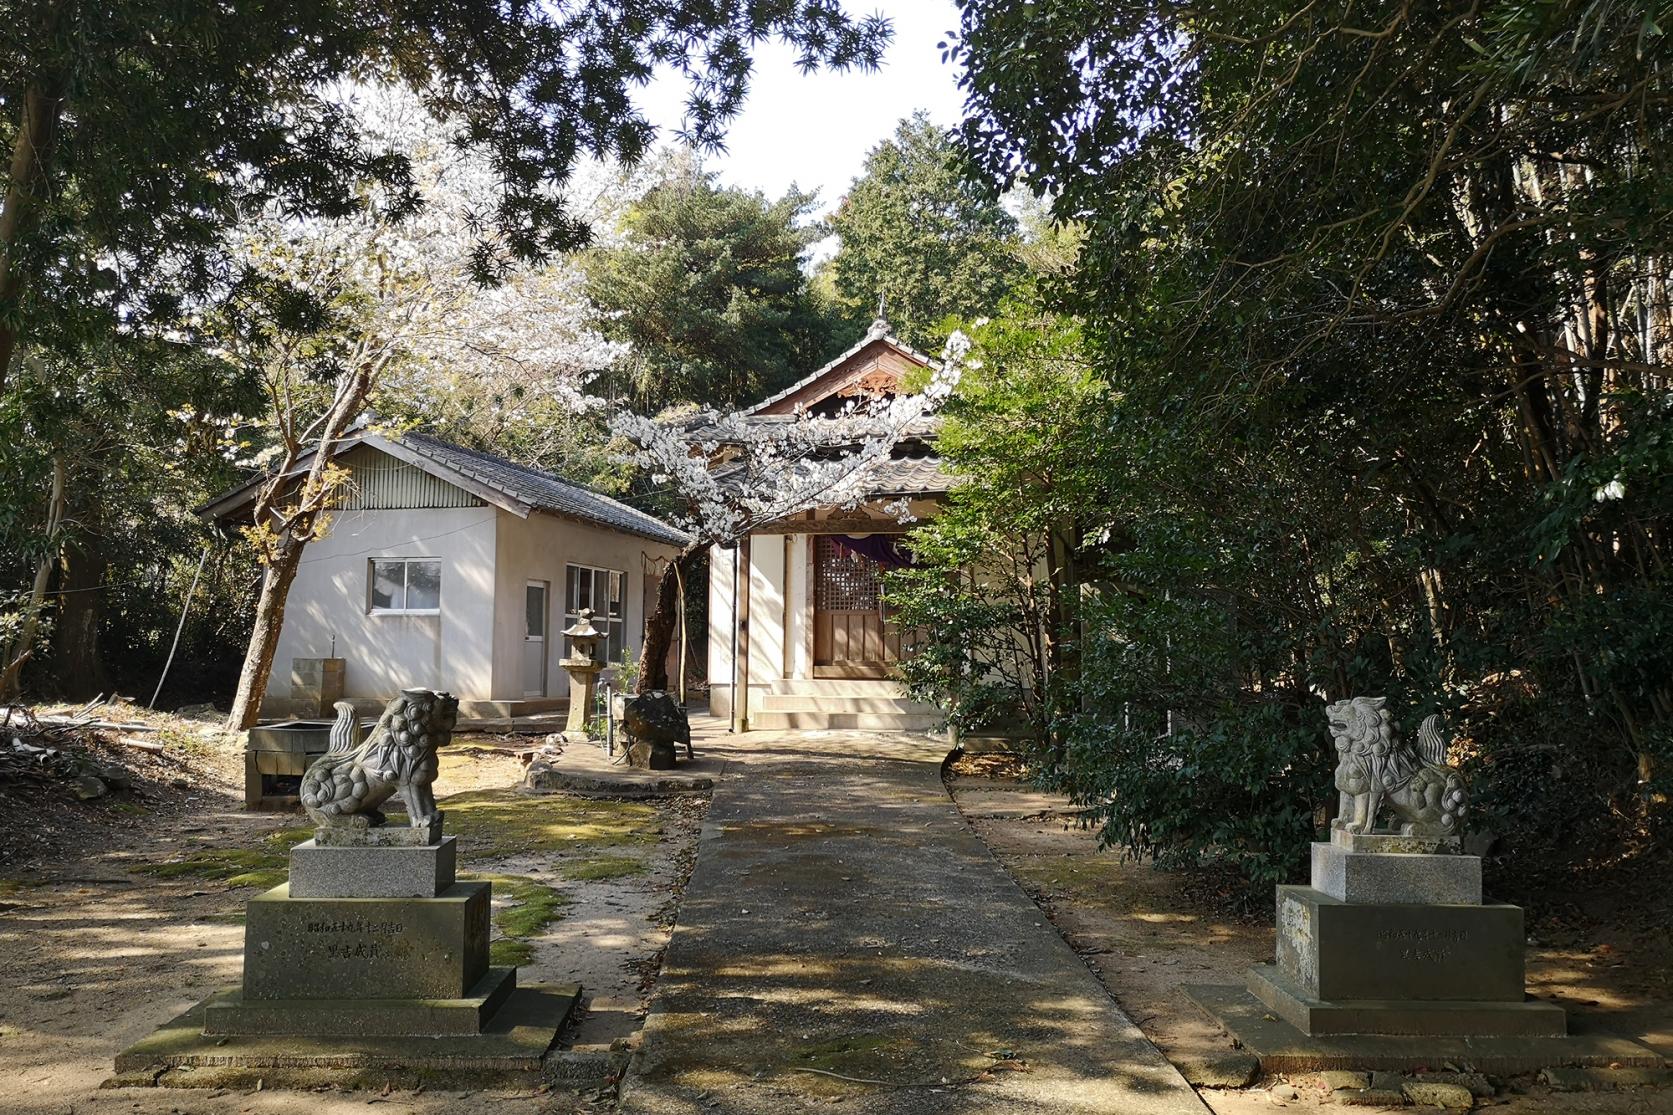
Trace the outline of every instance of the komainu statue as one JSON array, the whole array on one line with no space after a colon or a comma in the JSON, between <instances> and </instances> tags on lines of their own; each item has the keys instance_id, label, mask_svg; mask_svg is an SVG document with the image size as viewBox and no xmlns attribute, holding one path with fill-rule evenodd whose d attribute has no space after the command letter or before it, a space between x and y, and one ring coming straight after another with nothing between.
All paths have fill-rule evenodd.
<instances>
[{"instance_id":1,"label":"komainu statue","mask_svg":"<svg viewBox=\"0 0 1673 1115\"><path fill-rule=\"evenodd\" d=\"M357 716L352 705L342 701L336 706L340 716L331 733L331 749L307 768L299 796L308 815L319 827L364 829L384 825L385 817L377 808L395 794L404 801L412 828L426 827L440 818L432 787L437 771L437 750L449 741L458 713L458 699L449 693L417 688L404 690L389 702L371 733L360 742Z\"/></svg>"},{"instance_id":2,"label":"komainu statue","mask_svg":"<svg viewBox=\"0 0 1673 1115\"><path fill-rule=\"evenodd\" d=\"M1467 812L1468 792L1459 770L1447 764L1447 743L1437 714L1427 717L1419 728L1417 748L1399 739L1383 697L1355 697L1330 704L1326 711L1338 756L1334 782L1341 794L1340 813L1334 824L1354 834L1375 832L1382 811L1392 813L1401 835L1439 837L1460 835L1463 815Z\"/></svg>"}]
</instances>

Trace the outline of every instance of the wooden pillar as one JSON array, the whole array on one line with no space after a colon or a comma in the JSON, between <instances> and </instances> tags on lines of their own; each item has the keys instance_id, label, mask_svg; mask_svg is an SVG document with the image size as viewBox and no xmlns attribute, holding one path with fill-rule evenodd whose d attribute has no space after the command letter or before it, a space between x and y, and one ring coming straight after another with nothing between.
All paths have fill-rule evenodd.
<instances>
[{"instance_id":1,"label":"wooden pillar","mask_svg":"<svg viewBox=\"0 0 1673 1115\"><path fill-rule=\"evenodd\" d=\"M782 662L781 678L790 679L793 675L794 649L792 635L796 628L793 622L793 599L795 594L794 561L794 535L786 534L783 539L782 613L781 628Z\"/></svg>"},{"instance_id":2,"label":"wooden pillar","mask_svg":"<svg viewBox=\"0 0 1673 1115\"><path fill-rule=\"evenodd\" d=\"M746 534L737 542L734 611L736 628L735 677L733 704L732 732L741 733L749 731L748 693L750 664L749 627L749 608L751 592L751 556L750 537Z\"/></svg>"}]
</instances>

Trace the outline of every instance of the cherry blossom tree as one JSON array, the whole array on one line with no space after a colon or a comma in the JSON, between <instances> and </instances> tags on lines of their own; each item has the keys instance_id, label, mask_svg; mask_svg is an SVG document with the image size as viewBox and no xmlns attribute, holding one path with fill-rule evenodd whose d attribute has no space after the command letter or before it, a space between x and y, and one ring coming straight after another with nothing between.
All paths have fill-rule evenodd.
<instances>
[{"instance_id":1,"label":"cherry blossom tree","mask_svg":"<svg viewBox=\"0 0 1673 1115\"><path fill-rule=\"evenodd\" d=\"M670 422L622 411L612 419L612 432L633 447L624 456L658 483L674 490L686 505L676 520L694 539L665 569L646 629L637 675L639 692L667 687L666 659L675 624L678 586L695 559L715 545L732 546L758 527L813 508L853 509L868 499L868 476L904 437L930 430L934 414L954 390L969 360L970 341L961 331L947 340L941 360L921 390L881 399L849 401L839 413L829 416L801 413L786 421L763 421L740 412L704 410ZM905 522L911 518L906 501L896 500L883 508Z\"/></svg>"},{"instance_id":2,"label":"cherry blossom tree","mask_svg":"<svg viewBox=\"0 0 1673 1115\"><path fill-rule=\"evenodd\" d=\"M562 256L533 267L518 260L486 220L505 189L489 160L462 146L463 126L437 122L412 95L395 89L355 87L340 91L366 130L409 164L411 176L396 186L369 181L359 211L339 219L300 218L274 207L238 229L233 247L242 272L230 298L202 323L216 336L223 355L255 371L270 403L266 427L236 439L233 446L268 475L256 493L252 523L244 529L264 566L256 619L227 726L244 729L254 722L271 669L288 595L306 544L325 535L347 471L333 463L334 453L381 389L434 399L461 381L495 382L559 400L575 411L594 404L584 394L585 383L619 356L621 348L596 334L581 283ZM586 201L587 184L583 175L572 188Z\"/></svg>"}]
</instances>

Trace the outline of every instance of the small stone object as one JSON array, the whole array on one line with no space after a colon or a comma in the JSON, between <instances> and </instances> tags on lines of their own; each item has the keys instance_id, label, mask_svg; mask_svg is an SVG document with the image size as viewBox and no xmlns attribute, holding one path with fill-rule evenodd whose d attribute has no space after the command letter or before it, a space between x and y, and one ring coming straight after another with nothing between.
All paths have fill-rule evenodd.
<instances>
[{"instance_id":1,"label":"small stone object","mask_svg":"<svg viewBox=\"0 0 1673 1115\"><path fill-rule=\"evenodd\" d=\"M93 773L112 790L123 792L131 791L133 787L132 775L126 770L117 766L98 766Z\"/></svg>"},{"instance_id":2,"label":"small stone object","mask_svg":"<svg viewBox=\"0 0 1673 1115\"><path fill-rule=\"evenodd\" d=\"M1457 836L1467 809L1468 793L1459 770L1447 764L1447 744L1438 715L1430 715L1419 727L1417 748L1398 738L1384 697L1356 697L1329 704L1326 714L1339 758L1334 781L1341 795L1340 813L1335 824L1353 833L1374 833L1385 810L1396 817L1397 831L1404 835Z\"/></svg>"},{"instance_id":3,"label":"small stone object","mask_svg":"<svg viewBox=\"0 0 1673 1115\"><path fill-rule=\"evenodd\" d=\"M105 782L96 775L91 773L83 773L77 776L74 785L74 791L77 798L83 801L93 800L103 796L108 793L109 789Z\"/></svg>"},{"instance_id":4,"label":"small stone object","mask_svg":"<svg viewBox=\"0 0 1673 1115\"><path fill-rule=\"evenodd\" d=\"M339 717L331 732L331 750L307 768L299 794L302 804L321 832L327 829L370 829L382 827L386 819L377 807L397 793L406 804L410 823L415 829L440 825L432 784L437 772L437 750L448 742L457 719L458 699L451 694L413 687L390 701L370 735L360 743L352 704L338 703Z\"/></svg>"},{"instance_id":5,"label":"small stone object","mask_svg":"<svg viewBox=\"0 0 1673 1115\"><path fill-rule=\"evenodd\" d=\"M1365 1073L1345 1070L1327 1070L1319 1074L1321 1083L1327 1088L1334 1091L1348 1089L1362 1089L1369 1086L1369 1078Z\"/></svg>"},{"instance_id":6,"label":"small stone object","mask_svg":"<svg viewBox=\"0 0 1673 1115\"><path fill-rule=\"evenodd\" d=\"M1403 1094L1411 1103L1422 1106L1442 1107L1450 1109L1468 1109L1474 1106L1475 1097L1469 1088L1458 1084L1420 1081L1408 1081L1402 1087Z\"/></svg>"},{"instance_id":7,"label":"small stone object","mask_svg":"<svg viewBox=\"0 0 1673 1115\"><path fill-rule=\"evenodd\" d=\"M694 757L689 724L685 712L666 691L656 690L627 699L624 703L623 728L630 739L629 756L634 765L655 769L672 769L677 761L676 744L684 743L688 760Z\"/></svg>"}]
</instances>

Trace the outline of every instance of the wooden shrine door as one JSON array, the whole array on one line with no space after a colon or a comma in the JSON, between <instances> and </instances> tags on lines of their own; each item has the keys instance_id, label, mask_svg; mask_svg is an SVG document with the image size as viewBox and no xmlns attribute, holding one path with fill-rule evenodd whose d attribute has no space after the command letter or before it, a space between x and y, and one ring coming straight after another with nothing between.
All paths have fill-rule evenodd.
<instances>
[{"instance_id":1,"label":"wooden shrine door","mask_svg":"<svg viewBox=\"0 0 1673 1115\"><path fill-rule=\"evenodd\" d=\"M832 536L819 535L814 538L814 677L819 678L881 678L889 676L901 653L901 637L898 627L884 617L881 584L886 567L878 561L841 549Z\"/></svg>"}]
</instances>

